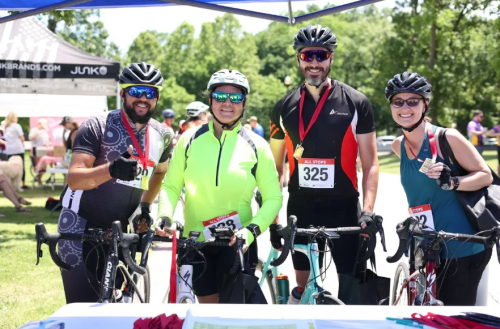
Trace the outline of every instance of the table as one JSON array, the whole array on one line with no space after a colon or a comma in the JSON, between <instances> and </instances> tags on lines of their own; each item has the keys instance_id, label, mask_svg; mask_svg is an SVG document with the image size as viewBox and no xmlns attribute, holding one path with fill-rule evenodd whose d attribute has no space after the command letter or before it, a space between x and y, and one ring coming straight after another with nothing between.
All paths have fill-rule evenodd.
<instances>
[{"instance_id":1,"label":"table","mask_svg":"<svg viewBox=\"0 0 500 329\"><path fill-rule=\"evenodd\" d=\"M227 304L223 305L215 304L194 305L178 304L104 304L77 303L66 305L51 315L49 319L65 322L65 329L101 328L112 329L120 329L133 328L133 324L138 318L151 317L164 313L168 315L176 313L179 317L184 318L189 310L196 316L206 316L228 318L239 318L280 319L291 319L358 320L383 320L387 317L409 317L413 313L426 314L430 312L446 315L457 315L463 312L476 312L499 316L500 311L498 307L492 306L470 307L402 307L380 306L342 306L320 305L243 305Z\"/></svg>"},{"instance_id":2,"label":"table","mask_svg":"<svg viewBox=\"0 0 500 329\"><path fill-rule=\"evenodd\" d=\"M59 167L56 167L52 168L48 168L45 172L45 173L49 173L51 175L50 180L51 189L54 190L54 186L56 185L60 185L62 184L56 184L55 181L55 174L63 174L64 176L64 182L63 182L62 186L66 185L66 178L69 171L69 168Z\"/></svg>"}]
</instances>

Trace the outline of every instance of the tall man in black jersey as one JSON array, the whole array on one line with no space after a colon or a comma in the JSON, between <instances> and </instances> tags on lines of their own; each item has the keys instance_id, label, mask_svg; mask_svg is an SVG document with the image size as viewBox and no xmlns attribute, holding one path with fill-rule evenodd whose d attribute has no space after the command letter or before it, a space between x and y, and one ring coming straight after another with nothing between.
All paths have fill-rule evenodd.
<instances>
[{"instance_id":1,"label":"tall man in black jersey","mask_svg":"<svg viewBox=\"0 0 500 329\"><path fill-rule=\"evenodd\" d=\"M94 228L111 229L112 222L118 220L125 230L131 217L139 210L142 220L135 232L140 233L148 229L146 221L151 222L152 218L149 214L150 205L158 194L161 183L165 175L172 145L172 132L152 118L155 111L164 80L160 71L153 65L143 62L132 64L124 69L119 78L123 108L112 111L97 117L91 117L80 126L73 145L73 154L67 180L68 184L61 195L63 208L59 218L58 227L59 232L72 233L82 233ZM97 255L101 248L96 248L88 242L59 241L59 255L62 260L72 266L71 271L62 271L62 275L67 303L80 302L94 302L98 301L104 254ZM122 278L117 277L117 283ZM109 247L103 244L104 249Z\"/></svg>"},{"instance_id":2,"label":"tall man in black jersey","mask_svg":"<svg viewBox=\"0 0 500 329\"><path fill-rule=\"evenodd\" d=\"M301 29L295 37L293 46L296 53L297 63L305 78L305 83L288 94L276 104L270 116L271 132L271 147L280 177L283 177L283 165L286 150L290 168L289 172L287 216L294 215L298 218L298 227L305 228L310 225L330 227L353 226L360 225L364 228L372 222L374 205L377 189L379 168L376 149L376 139L373 112L370 102L365 96L353 88L328 77L337 45L336 36L326 27L310 25ZM354 266L358 244L358 235L344 236L336 241L332 254L338 273L352 273ZM307 257L296 252L292 257L296 275L298 287L294 288L288 303L298 303L309 276L309 263ZM356 160L358 151L362 162L363 178L363 207L360 209L358 186L356 171ZM271 226L271 242L275 248L279 248L281 244L275 232ZM307 244L307 238L296 237L296 244ZM324 242L318 241L320 250L324 250ZM324 253L320 253L320 267Z\"/></svg>"}]
</instances>

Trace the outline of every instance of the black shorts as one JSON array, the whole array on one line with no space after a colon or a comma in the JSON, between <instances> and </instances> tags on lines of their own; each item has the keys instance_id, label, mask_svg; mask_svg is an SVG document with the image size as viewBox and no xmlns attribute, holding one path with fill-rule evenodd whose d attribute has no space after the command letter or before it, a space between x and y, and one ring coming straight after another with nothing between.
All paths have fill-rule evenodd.
<instances>
[{"instance_id":1,"label":"black shorts","mask_svg":"<svg viewBox=\"0 0 500 329\"><path fill-rule=\"evenodd\" d=\"M205 260L198 253L191 251L186 255L185 254L185 250L179 250L178 263L184 255L186 258L193 262L200 262L199 264L193 264L193 289L196 296L204 297L218 293L222 290L225 274L229 272L234 263L234 259L236 256L236 249L227 247L207 246L200 250L204 254ZM206 261L206 268L204 272L205 266L201 262L203 262Z\"/></svg>"},{"instance_id":2,"label":"black shorts","mask_svg":"<svg viewBox=\"0 0 500 329\"><path fill-rule=\"evenodd\" d=\"M497 146L497 157L499 165L500 165L500 146Z\"/></svg>"},{"instance_id":3,"label":"black shorts","mask_svg":"<svg viewBox=\"0 0 500 329\"><path fill-rule=\"evenodd\" d=\"M294 214L297 218L297 224L298 228L306 228L310 225L331 228L350 226L357 226L360 210L358 198L349 198L345 199L309 197L301 195L290 194L287 207L287 217ZM338 273L352 273L358 247L359 235L343 235L340 239L335 239L333 249L330 246L332 258L335 263ZM305 271L310 269L308 257L297 251L292 257L293 264L295 269ZM308 244L308 237L295 237L295 244ZM325 250L325 242L322 240L318 240L318 246L320 251ZM324 252L320 252L319 258L320 268L323 267Z\"/></svg>"}]
</instances>

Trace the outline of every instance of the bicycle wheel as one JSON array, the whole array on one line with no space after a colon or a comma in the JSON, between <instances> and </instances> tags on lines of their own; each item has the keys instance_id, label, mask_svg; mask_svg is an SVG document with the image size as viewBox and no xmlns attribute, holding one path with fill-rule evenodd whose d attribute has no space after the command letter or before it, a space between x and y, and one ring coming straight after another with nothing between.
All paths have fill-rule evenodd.
<instances>
[{"instance_id":1,"label":"bicycle wheel","mask_svg":"<svg viewBox=\"0 0 500 329\"><path fill-rule=\"evenodd\" d=\"M150 279L150 273L149 268L146 264L146 272L144 275L140 275L136 273L133 274L133 278L135 285L136 283L137 288L140 293L144 299L145 304L150 302L150 288L151 284ZM141 301L136 292L137 290L134 290L134 293L132 298L132 302L135 303L141 303Z\"/></svg>"},{"instance_id":2,"label":"bicycle wheel","mask_svg":"<svg viewBox=\"0 0 500 329\"><path fill-rule=\"evenodd\" d=\"M321 291L316 299L316 304L321 305L345 305L341 300L331 295L331 293L327 291L323 291L322 293Z\"/></svg>"},{"instance_id":3,"label":"bicycle wheel","mask_svg":"<svg viewBox=\"0 0 500 329\"><path fill-rule=\"evenodd\" d=\"M409 278L409 274L408 265L404 262L400 262L396 270L393 282L392 292L391 299L391 305L404 306L410 306L409 295L409 290L408 285L405 285ZM403 289L403 284L405 286ZM401 294L398 293L401 291Z\"/></svg>"},{"instance_id":4,"label":"bicycle wheel","mask_svg":"<svg viewBox=\"0 0 500 329\"><path fill-rule=\"evenodd\" d=\"M273 276L272 271L271 269L268 269L267 273L264 274L262 271L264 267L264 263L263 261L259 259L258 264L255 271L255 275L258 279L260 283L261 278L265 275L265 279L262 287L261 288L268 303L269 304L276 304L276 289ZM266 286L268 287L263 287Z\"/></svg>"}]
</instances>

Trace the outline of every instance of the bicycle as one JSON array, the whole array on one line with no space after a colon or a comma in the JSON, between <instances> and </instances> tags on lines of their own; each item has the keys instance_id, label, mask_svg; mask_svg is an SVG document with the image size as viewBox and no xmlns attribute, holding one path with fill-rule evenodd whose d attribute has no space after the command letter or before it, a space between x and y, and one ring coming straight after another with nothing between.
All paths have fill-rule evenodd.
<instances>
[{"instance_id":1,"label":"bicycle","mask_svg":"<svg viewBox=\"0 0 500 329\"><path fill-rule=\"evenodd\" d=\"M173 253L174 260L172 264L176 270L176 298L175 303L179 303L192 304L196 303L196 298L193 291L192 285L198 278L193 279L193 265L203 263L204 267L201 276L207 267L205 261L199 262L194 262L186 258L189 251L193 251L203 256L204 255L198 251L207 246L229 247L229 240L234 234L231 228L220 228L210 227L210 230L215 239L208 240L201 242L196 241L201 234L200 232L192 231L189 234L187 239L183 239L175 240L176 245L186 251L179 260ZM238 270L239 266L242 272L245 270L243 257L244 253L242 248L246 240L237 235L236 241L239 257L235 257L235 261L229 273L234 275ZM151 241L166 242L174 242L174 239L169 237L154 236ZM162 302L171 302L168 298L170 294L170 285ZM182 226L173 231L174 235L176 230L182 231ZM181 264L178 267L177 263Z\"/></svg>"},{"instance_id":2,"label":"bicycle","mask_svg":"<svg viewBox=\"0 0 500 329\"><path fill-rule=\"evenodd\" d=\"M56 250L56 246L59 240L84 241L100 244L106 244L111 245L105 260L106 268L103 272L100 283L100 289L98 302L103 303L107 303L120 302L119 297L118 290L115 290L115 282L117 270L120 269L125 279L123 290L119 290L124 297L121 301L127 303L135 302L148 303L150 298L150 278L149 269L145 263L141 262L141 266L137 265L134 260L139 236L136 234L129 234L123 233L120 222L116 221L112 223L112 228L108 230L96 229L92 229L87 233L48 233L43 223L38 223L35 228L37 243L37 260L36 265L38 265L41 257L43 257L42 244L47 244L53 262L63 270L71 270L71 266L61 260ZM125 264L118 259L118 246L120 246ZM131 298L127 298L129 294Z\"/></svg>"},{"instance_id":3,"label":"bicycle","mask_svg":"<svg viewBox=\"0 0 500 329\"><path fill-rule=\"evenodd\" d=\"M396 263L402 256L404 252L409 259L410 269L406 262L400 262L397 267L394 279L391 300L391 305L403 305L444 306L443 302L437 299L437 284L436 269L441 265L440 260L441 243L444 243L449 240L478 243L487 246L491 246L496 243L498 259L500 263L500 225L484 232L483 236L454 233L450 233L442 231L438 232L426 226L425 221L421 224L418 218L410 217L403 222L399 224L396 229L400 241L398 249L394 256L387 257L388 263ZM425 238L417 244L416 238Z\"/></svg>"},{"instance_id":4,"label":"bicycle","mask_svg":"<svg viewBox=\"0 0 500 329\"><path fill-rule=\"evenodd\" d=\"M284 240L283 250L280 256L276 259L270 261L270 266L280 266L285 260L291 250L292 255L296 251L300 252L307 256L310 262L311 271L308 280L301 297L300 304L316 304L345 305L342 301L334 296L328 291L324 289L317 279L321 276L319 268L319 252L316 240L320 238L333 242L334 239L338 239L341 235L350 234L359 234L364 233L369 235L368 247L366 253L359 258L358 263L363 264L373 255L376 244L376 232L380 234L384 251L386 251L384 231L382 225L383 220L381 216L375 216L373 223L364 229L360 227L344 227L334 228L314 227L305 229L297 228L297 218L293 215L288 218L287 227L278 227L278 232ZM309 241L307 245L298 244L294 244L295 235L308 237Z\"/></svg>"}]
</instances>

